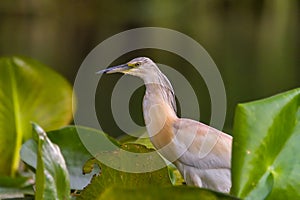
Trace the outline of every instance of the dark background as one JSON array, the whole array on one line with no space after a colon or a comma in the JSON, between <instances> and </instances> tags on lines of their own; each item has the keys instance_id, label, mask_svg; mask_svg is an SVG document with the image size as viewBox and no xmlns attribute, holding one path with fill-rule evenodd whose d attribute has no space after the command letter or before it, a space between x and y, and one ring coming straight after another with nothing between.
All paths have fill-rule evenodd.
<instances>
[{"instance_id":1,"label":"dark background","mask_svg":"<svg viewBox=\"0 0 300 200\"><path fill-rule=\"evenodd\" d=\"M0 56L19 55L31 57L55 69L73 83L78 69L89 52L102 41L115 34L133 28L148 26L170 28L190 36L202 45L212 57L219 69L226 87L228 106L225 128L225 132L231 132L235 107L237 103L259 99L300 86L300 60L299 56L300 50L299 28L300 22L300 0L272 0L247 0L243 1L225 0L209 0L201 1L191 0L181 1L167 0L163 1L155 0L142 1L134 0L125 1L67 0L22 0L1 0L0 7ZM103 129L113 135L119 135L120 131L113 122L108 108L110 104L109 99L109 93L120 75L114 75L110 78L103 77L104 84L107 84L107 90L102 93L98 91L96 95L98 115L104 125ZM119 58L115 63L122 63L140 55L146 55L152 58L157 62L166 64L175 68L188 76L192 71L183 71L190 65L186 61L173 54L157 50L146 49L129 53ZM200 79L192 81L200 100L201 121L209 123L210 115L210 101L207 89L203 81ZM142 123L141 106L133 106L140 105L144 87L140 88L135 93L129 106L134 120L138 123Z\"/></svg>"}]
</instances>

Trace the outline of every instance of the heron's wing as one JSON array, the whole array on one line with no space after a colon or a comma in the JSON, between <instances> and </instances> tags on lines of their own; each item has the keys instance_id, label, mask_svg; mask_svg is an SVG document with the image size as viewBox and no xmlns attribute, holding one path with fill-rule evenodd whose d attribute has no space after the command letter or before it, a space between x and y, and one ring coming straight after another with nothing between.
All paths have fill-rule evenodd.
<instances>
[{"instance_id":1,"label":"heron's wing","mask_svg":"<svg viewBox=\"0 0 300 200\"><path fill-rule=\"evenodd\" d=\"M178 119L178 121L173 124L174 131L176 136L173 138L174 142L178 144L177 152L181 155L178 160L180 163L197 168L206 169L215 169L226 168L230 169L231 163L231 159L232 137L224 133L206 125L196 121L187 119Z\"/></svg>"}]
</instances>

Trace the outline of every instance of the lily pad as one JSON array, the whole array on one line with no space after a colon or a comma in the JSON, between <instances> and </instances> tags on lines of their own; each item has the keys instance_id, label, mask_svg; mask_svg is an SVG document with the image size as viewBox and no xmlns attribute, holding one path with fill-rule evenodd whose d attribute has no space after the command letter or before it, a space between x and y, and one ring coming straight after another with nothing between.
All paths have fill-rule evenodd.
<instances>
[{"instance_id":1,"label":"lily pad","mask_svg":"<svg viewBox=\"0 0 300 200\"><path fill-rule=\"evenodd\" d=\"M69 123L72 118L72 89L69 83L60 75L44 65L31 59L20 57L6 57L0 59L0 152L1 156L0 165L0 176L15 176L18 169L20 160L19 153L22 143L31 137L31 130L30 121L36 122L47 130L56 129Z\"/></svg>"},{"instance_id":2,"label":"lily pad","mask_svg":"<svg viewBox=\"0 0 300 200\"><path fill-rule=\"evenodd\" d=\"M101 194L107 189L114 186L125 188L137 188L153 186L171 186L172 184L170 180L167 166L161 169L156 171L143 173L130 173L114 169L107 166L95 159L91 160L93 161L101 167L101 173L93 178L91 182L83 191L78 199L98 199ZM121 145L121 149L128 151L135 152L145 153L146 152L153 152L153 150L139 144L133 144L125 144ZM123 154L115 151L113 152L106 152L108 157L111 156L115 160L119 160L120 162L125 161L121 157ZM84 168L88 170L93 163L90 161Z\"/></svg>"},{"instance_id":3,"label":"lily pad","mask_svg":"<svg viewBox=\"0 0 300 200\"><path fill-rule=\"evenodd\" d=\"M56 130L48 132L47 134L51 141L59 146L61 150L63 156L64 156L70 177L70 181L71 189L81 190L89 184L93 175L99 173L99 168L95 167L91 173L87 174L82 174L82 167L86 161L90 159L92 156L87 150L82 143L78 135L77 131L79 130L82 134L86 133L87 134L106 134L102 132L94 129L84 127L76 126L68 126L61 129Z\"/></svg>"},{"instance_id":4,"label":"lily pad","mask_svg":"<svg viewBox=\"0 0 300 200\"><path fill-rule=\"evenodd\" d=\"M147 199L164 200L168 199L177 200L200 200L198 199L205 200L235 200L239 199L228 195L200 188L183 186L159 187L152 186L152 187L134 189L113 187L108 189L100 196L99 196L98 200L104 200L108 199L113 200L143 200Z\"/></svg>"},{"instance_id":5,"label":"lily pad","mask_svg":"<svg viewBox=\"0 0 300 200\"><path fill-rule=\"evenodd\" d=\"M232 194L245 199L300 199L300 156L299 158L300 147L299 143L300 139L300 89L295 89L269 98L244 104L239 104L236 110L233 133L234 137L233 146L232 171L233 184L231 192Z\"/></svg>"}]
</instances>

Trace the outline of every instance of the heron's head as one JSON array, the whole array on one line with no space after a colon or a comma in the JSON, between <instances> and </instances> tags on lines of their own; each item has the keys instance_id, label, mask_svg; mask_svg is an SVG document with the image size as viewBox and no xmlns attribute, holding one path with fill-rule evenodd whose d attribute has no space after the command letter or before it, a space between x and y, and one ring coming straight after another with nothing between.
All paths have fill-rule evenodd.
<instances>
[{"instance_id":1,"label":"heron's head","mask_svg":"<svg viewBox=\"0 0 300 200\"><path fill-rule=\"evenodd\" d=\"M128 74L139 77L143 79L146 76L153 75L158 69L155 63L150 59L146 57L139 57L132 60L125 64L120 65L111 67L97 72L98 74L103 73L111 74L112 73L121 73Z\"/></svg>"}]
</instances>

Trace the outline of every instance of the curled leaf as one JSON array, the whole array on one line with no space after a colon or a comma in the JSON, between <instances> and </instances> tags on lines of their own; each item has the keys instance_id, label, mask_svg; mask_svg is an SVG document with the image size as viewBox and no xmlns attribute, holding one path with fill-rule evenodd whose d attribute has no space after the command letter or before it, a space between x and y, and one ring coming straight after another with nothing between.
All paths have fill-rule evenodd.
<instances>
[{"instance_id":1,"label":"curled leaf","mask_svg":"<svg viewBox=\"0 0 300 200\"><path fill-rule=\"evenodd\" d=\"M35 199L53 199L64 200L69 199L70 193L70 185L69 176L65 162L65 161L58 146L52 143L45 133L43 129L36 124L33 124L33 134L35 135L34 139L29 140L22 146L21 153L23 161L32 165L36 170L36 188ZM35 158L35 162L31 161Z\"/></svg>"}]
</instances>

